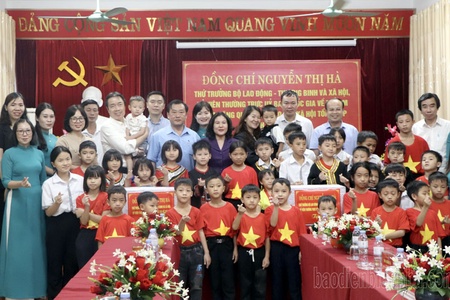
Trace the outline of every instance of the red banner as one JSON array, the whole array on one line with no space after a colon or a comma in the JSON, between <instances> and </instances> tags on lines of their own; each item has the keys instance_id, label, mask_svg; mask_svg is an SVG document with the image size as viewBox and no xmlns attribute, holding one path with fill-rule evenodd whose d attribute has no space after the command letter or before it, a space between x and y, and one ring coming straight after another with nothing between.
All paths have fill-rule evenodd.
<instances>
[{"instance_id":1,"label":"red banner","mask_svg":"<svg viewBox=\"0 0 450 300\"><path fill-rule=\"evenodd\" d=\"M317 211L318 209L318 200L321 196L326 195L332 196L336 199L337 213L339 216L341 213L340 189L329 189L325 187L323 189L309 190L295 190L294 193L295 200L295 204L303 213L304 219L306 224L312 224L318 221L318 216Z\"/></svg>"},{"instance_id":2,"label":"red banner","mask_svg":"<svg viewBox=\"0 0 450 300\"><path fill-rule=\"evenodd\" d=\"M341 98L345 104L344 116L346 121L361 130L361 103L360 60L318 60L314 61L243 61L183 62L183 97L188 106L192 107L198 102L203 100L209 102L215 112L224 111L233 121L236 126L245 107L252 105L259 107L270 104L280 107L280 96L285 90L290 89L296 91L299 96L299 104L298 113L309 119L317 126L327 121L324 105L326 100L336 97ZM190 114L187 124L191 123Z\"/></svg>"},{"instance_id":3,"label":"red banner","mask_svg":"<svg viewBox=\"0 0 450 300\"><path fill-rule=\"evenodd\" d=\"M410 35L410 18L413 14L414 10L377 11L378 15L371 17L342 16L331 18L320 15L301 17L281 18L284 16L311 13L311 11L256 11L216 10L142 11L131 11L113 18L129 21L136 23L131 25L119 25L106 22L95 23L86 19L62 19L57 16L89 16L94 10L73 11L43 10L8 10L8 14L16 21L16 33L17 39L97 39L101 38L146 39L252 39L268 38L269 39L340 38L406 37ZM40 16L56 16L49 18L37 18Z\"/></svg>"},{"instance_id":4,"label":"red banner","mask_svg":"<svg viewBox=\"0 0 450 300\"><path fill-rule=\"evenodd\" d=\"M173 188L127 188L128 214L136 220L142 216L142 212L137 202L137 198L142 192L147 191L151 191L157 195L159 199L158 204L158 213L162 213L165 214L170 208L174 207L174 193Z\"/></svg>"}]
</instances>

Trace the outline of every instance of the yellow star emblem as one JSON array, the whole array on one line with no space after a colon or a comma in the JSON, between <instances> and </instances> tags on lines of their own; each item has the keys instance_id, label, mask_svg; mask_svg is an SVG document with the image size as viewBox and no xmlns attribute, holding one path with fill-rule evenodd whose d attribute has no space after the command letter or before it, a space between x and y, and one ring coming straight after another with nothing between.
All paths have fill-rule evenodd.
<instances>
[{"instance_id":1,"label":"yellow star emblem","mask_svg":"<svg viewBox=\"0 0 450 300\"><path fill-rule=\"evenodd\" d=\"M232 189L232 193L231 198L234 199L241 199L241 190L239 186L239 182L237 182L235 187Z\"/></svg>"},{"instance_id":2,"label":"yellow star emblem","mask_svg":"<svg viewBox=\"0 0 450 300\"><path fill-rule=\"evenodd\" d=\"M231 227L226 227L223 221L222 219L220 222L220 226L216 229L212 230L218 233L222 236L225 236L228 232L230 228Z\"/></svg>"},{"instance_id":3,"label":"yellow star emblem","mask_svg":"<svg viewBox=\"0 0 450 300\"><path fill-rule=\"evenodd\" d=\"M367 216L367 212L371 209L369 208L365 208L364 203L361 203L360 207L357 210L358 215L363 216Z\"/></svg>"},{"instance_id":4,"label":"yellow star emblem","mask_svg":"<svg viewBox=\"0 0 450 300\"><path fill-rule=\"evenodd\" d=\"M185 225L182 234L182 243L183 243L188 240L192 242L194 242L193 235L195 232L195 230L189 230L189 229L186 223Z\"/></svg>"},{"instance_id":5,"label":"yellow star emblem","mask_svg":"<svg viewBox=\"0 0 450 300\"><path fill-rule=\"evenodd\" d=\"M251 226L248 232L249 233L242 233L245 239L244 245L242 246L246 246L250 244L256 247L257 247L257 245L256 241L259 237L260 239L260 235L255 234L253 231L253 227Z\"/></svg>"},{"instance_id":6,"label":"yellow star emblem","mask_svg":"<svg viewBox=\"0 0 450 300\"><path fill-rule=\"evenodd\" d=\"M397 230L391 229L388 227L388 223L387 222L384 225L383 229L382 227L382 234L385 236L390 233L392 233L396 231Z\"/></svg>"},{"instance_id":7,"label":"yellow star emblem","mask_svg":"<svg viewBox=\"0 0 450 300\"><path fill-rule=\"evenodd\" d=\"M410 172L416 173L419 171L415 168L421 163L419 162L415 162L413 161L411 156L409 156L408 159L408 161L403 163L405 167L407 167L412 171Z\"/></svg>"},{"instance_id":8,"label":"yellow star emblem","mask_svg":"<svg viewBox=\"0 0 450 300\"><path fill-rule=\"evenodd\" d=\"M440 210L439 209L437 215L441 223L444 230L445 230L445 224L442 224L443 219L444 221L444 216L442 216L442 214Z\"/></svg>"},{"instance_id":9,"label":"yellow star emblem","mask_svg":"<svg viewBox=\"0 0 450 300\"><path fill-rule=\"evenodd\" d=\"M109 236L105 236L105 240L112 237L125 237L122 235L118 235L116 228L115 227L111 235Z\"/></svg>"},{"instance_id":10,"label":"yellow star emblem","mask_svg":"<svg viewBox=\"0 0 450 300\"><path fill-rule=\"evenodd\" d=\"M430 231L428 225L429 224L425 224L425 230L419 232L422 236L422 244L424 244L431 239L434 234L434 231Z\"/></svg>"},{"instance_id":11,"label":"yellow star emblem","mask_svg":"<svg viewBox=\"0 0 450 300\"><path fill-rule=\"evenodd\" d=\"M103 86L104 85L110 81L113 80L117 82L122 86L122 82L119 73L120 72L122 68L126 67L126 65L116 65L113 59L111 54L110 54L107 65L105 66L95 66L95 69L96 68L103 71L104 75L103 80L101 85Z\"/></svg>"},{"instance_id":12,"label":"yellow star emblem","mask_svg":"<svg viewBox=\"0 0 450 300\"><path fill-rule=\"evenodd\" d=\"M292 243L292 239L291 236L294 232L294 231L289 229L288 223L286 221L284 228L282 229L278 229L278 230L281 234L280 241L287 240L291 243Z\"/></svg>"}]
</instances>

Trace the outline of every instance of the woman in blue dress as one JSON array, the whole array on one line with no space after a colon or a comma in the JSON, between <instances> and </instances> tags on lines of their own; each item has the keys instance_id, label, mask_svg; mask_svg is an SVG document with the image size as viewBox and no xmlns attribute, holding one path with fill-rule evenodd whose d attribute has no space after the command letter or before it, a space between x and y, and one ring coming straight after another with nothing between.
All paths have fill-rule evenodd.
<instances>
[{"instance_id":1,"label":"woman in blue dress","mask_svg":"<svg viewBox=\"0 0 450 300\"><path fill-rule=\"evenodd\" d=\"M46 293L46 262L45 239L45 224L44 213L41 208L41 186L46 179L44 155L36 146L36 136L34 128L29 120L21 119L14 124L13 131L13 136L15 147L10 148L4 153L1 166L2 172L2 183L7 190L2 237L0 245L0 296L15 299L30 299L44 297Z\"/></svg>"},{"instance_id":2,"label":"woman in blue dress","mask_svg":"<svg viewBox=\"0 0 450 300\"><path fill-rule=\"evenodd\" d=\"M39 104L36 108L35 112L36 118L36 126L35 126L38 142L38 147L44 154L46 169L47 176L50 177L54 174L54 170L50 160L50 153L55 147L57 139L55 135L50 132L53 128L55 121L55 112L53 106L48 103L44 102Z\"/></svg>"}]
</instances>

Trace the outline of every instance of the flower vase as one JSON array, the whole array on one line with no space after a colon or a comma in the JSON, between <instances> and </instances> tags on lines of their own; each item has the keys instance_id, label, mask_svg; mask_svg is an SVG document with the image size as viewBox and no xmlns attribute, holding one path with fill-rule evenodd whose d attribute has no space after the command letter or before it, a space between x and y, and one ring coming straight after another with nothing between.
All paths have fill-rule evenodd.
<instances>
[{"instance_id":1,"label":"flower vase","mask_svg":"<svg viewBox=\"0 0 450 300\"><path fill-rule=\"evenodd\" d=\"M158 238L158 244L160 249L162 249L164 247L165 243L165 239L163 238Z\"/></svg>"},{"instance_id":2,"label":"flower vase","mask_svg":"<svg viewBox=\"0 0 450 300\"><path fill-rule=\"evenodd\" d=\"M415 299L418 300L447 300L449 299L446 295L442 296L437 292L430 291L425 289L416 289L415 294Z\"/></svg>"},{"instance_id":3,"label":"flower vase","mask_svg":"<svg viewBox=\"0 0 450 300\"><path fill-rule=\"evenodd\" d=\"M343 246L339 241L339 239L335 238L331 238L330 241L331 246L334 248L338 249L342 249L343 247Z\"/></svg>"}]
</instances>

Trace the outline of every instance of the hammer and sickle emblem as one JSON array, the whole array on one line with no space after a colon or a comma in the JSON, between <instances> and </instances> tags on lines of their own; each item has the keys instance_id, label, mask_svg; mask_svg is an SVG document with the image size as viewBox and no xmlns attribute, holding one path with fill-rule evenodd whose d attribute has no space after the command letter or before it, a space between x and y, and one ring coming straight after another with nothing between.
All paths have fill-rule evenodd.
<instances>
[{"instance_id":1,"label":"hammer and sickle emblem","mask_svg":"<svg viewBox=\"0 0 450 300\"><path fill-rule=\"evenodd\" d=\"M78 74L75 72L69 67L68 66L69 62L68 61L64 61L59 65L58 70L61 71L65 70L65 71L71 75L74 79L73 81L66 81L62 79L59 77L53 82L53 86L56 87L60 84L71 87L77 85L81 83L84 87L88 84L87 83L84 79L85 74L85 70L84 66L80 60L79 61L76 57L72 57L78 64L80 68L80 73Z\"/></svg>"}]
</instances>

